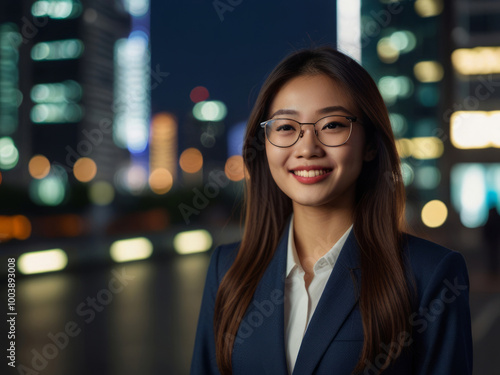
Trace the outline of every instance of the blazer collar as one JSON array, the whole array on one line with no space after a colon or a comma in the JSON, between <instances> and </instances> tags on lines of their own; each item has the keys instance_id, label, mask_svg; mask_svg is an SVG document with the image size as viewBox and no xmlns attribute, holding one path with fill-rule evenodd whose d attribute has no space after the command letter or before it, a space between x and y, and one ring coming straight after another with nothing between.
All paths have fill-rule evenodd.
<instances>
[{"instance_id":1,"label":"blazer collar","mask_svg":"<svg viewBox=\"0 0 500 375\"><path fill-rule=\"evenodd\" d=\"M293 373L297 374L312 373L345 320L356 305L358 293L354 281L354 277L359 286L359 264L358 259L359 249L352 229L343 247L303 339ZM284 329L284 303L275 304L274 313L265 318L261 326L256 329L260 332L250 337L252 350L262 363L261 373L276 375L287 375ZM289 224L283 233L274 255L261 280L254 295L253 301L260 303L265 300L269 300L272 295L280 295L284 302L284 287L286 279L286 264ZM237 350L232 354L241 357L246 356L244 351ZM251 305L247 315L256 309Z\"/></svg>"},{"instance_id":2,"label":"blazer collar","mask_svg":"<svg viewBox=\"0 0 500 375\"><path fill-rule=\"evenodd\" d=\"M332 272L302 341L293 373L298 374L312 373L342 325L354 308L358 300L360 283L359 249L353 230L351 230Z\"/></svg>"}]
</instances>

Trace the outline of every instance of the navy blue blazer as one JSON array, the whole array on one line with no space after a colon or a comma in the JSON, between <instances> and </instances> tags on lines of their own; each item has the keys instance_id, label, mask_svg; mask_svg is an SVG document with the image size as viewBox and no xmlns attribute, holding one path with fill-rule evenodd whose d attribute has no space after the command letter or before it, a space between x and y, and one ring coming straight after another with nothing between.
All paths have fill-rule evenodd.
<instances>
[{"instance_id":1,"label":"navy blue blazer","mask_svg":"<svg viewBox=\"0 0 500 375\"><path fill-rule=\"evenodd\" d=\"M416 303L409 318L413 334L402 332L405 342L403 353L383 374L388 375L414 374L419 375L472 375L472 344L469 302L469 281L465 262L462 255L431 242L409 235L404 251L416 285ZM360 286L359 248L352 230L336 263L302 341L293 374L350 375L359 359L364 337L361 316L357 300L356 284ZM232 362L234 375L288 375L285 352L284 333L284 294L288 232L288 228L283 235L270 263L258 285L252 301L240 325L233 349ZM219 374L216 362L213 325L215 299L220 281L235 259L240 244L233 244L217 247L211 257L202 301L191 368L191 375L210 375ZM367 363L363 374L374 374L383 363L389 351L389 343L383 343L383 351L375 358L374 363Z\"/></svg>"}]
</instances>

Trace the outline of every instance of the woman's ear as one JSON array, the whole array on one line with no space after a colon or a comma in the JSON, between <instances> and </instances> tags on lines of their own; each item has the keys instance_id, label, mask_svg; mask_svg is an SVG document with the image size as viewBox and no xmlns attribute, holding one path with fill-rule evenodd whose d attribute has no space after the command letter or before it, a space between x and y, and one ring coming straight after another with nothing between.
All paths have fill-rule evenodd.
<instances>
[{"instance_id":1,"label":"woman's ear","mask_svg":"<svg viewBox=\"0 0 500 375\"><path fill-rule=\"evenodd\" d=\"M371 161L376 157L377 153L377 149L374 143L375 142L370 142L365 145L363 159L365 161Z\"/></svg>"}]
</instances>

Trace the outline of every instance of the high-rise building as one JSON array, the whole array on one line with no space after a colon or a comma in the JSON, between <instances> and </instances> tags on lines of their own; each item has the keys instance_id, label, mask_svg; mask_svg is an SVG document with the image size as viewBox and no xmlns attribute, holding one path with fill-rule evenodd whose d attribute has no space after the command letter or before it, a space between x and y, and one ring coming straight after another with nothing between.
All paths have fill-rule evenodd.
<instances>
[{"instance_id":1,"label":"high-rise building","mask_svg":"<svg viewBox=\"0 0 500 375\"><path fill-rule=\"evenodd\" d=\"M149 2L125 1L69 0L45 1L3 1L0 7L0 171L3 175L3 183L29 190L32 198L36 203L54 205L61 203L68 189L74 184L91 179L112 182L119 166L127 162L132 154L144 151L148 143L150 72L148 27ZM73 169L76 161L82 158L92 159L78 166L85 177L79 178ZM121 134L126 134L126 142L122 142ZM30 163L34 156L42 156ZM48 170L46 164L47 159L50 164Z\"/></svg>"},{"instance_id":2,"label":"high-rise building","mask_svg":"<svg viewBox=\"0 0 500 375\"><path fill-rule=\"evenodd\" d=\"M500 2L490 0L474 1L470 0L453 1L453 8L450 16L452 27L449 34L449 54L450 68L453 73L450 80L451 89L444 118L449 125L449 133L452 146L448 155L451 161L449 168L452 202L462 225L471 229L483 226L494 211L500 212L500 21Z\"/></svg>"},{"instance_id":3,"label":"high-rise building","mask_svg":"<svg viewBox=\"0 0 500 375\"><path fill-rule=\"evenodd\" d=\"M444 36L445 32L444 14L449 11L442 0L419 0L412 2L397 2L396 1L361 1L361 8L359 46L361 53L362 64L368 69L377 84L389 111L391 124L401 159L403 177L407 192L407 216L412 226L423 224L432 227L439 227L446 221L449 196L446 183L447 177L442 175L443 161L442 157L448 146L446 140L445 125L440 119L445 104L442 94L447 73L444 67L447 56L443 54ZM426 214L430 208L433 214Z\"/></svg>"}]
</instances>

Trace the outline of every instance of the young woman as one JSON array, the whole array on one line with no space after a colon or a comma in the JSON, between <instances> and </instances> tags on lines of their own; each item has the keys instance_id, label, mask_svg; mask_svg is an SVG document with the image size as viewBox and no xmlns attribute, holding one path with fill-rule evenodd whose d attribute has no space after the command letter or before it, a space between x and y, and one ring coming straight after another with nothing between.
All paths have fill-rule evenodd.
<instances>
[{"instance_id":1,"label":"young woman","mask_svg":"<svg viewBox=\"0 0 500 375\"><path fill-rule=\"evenodd\" d=\"M457 253L404 232L405 195L397 152L387 110L374 81L358 63L334 49L324 47L292 53L278 65L264 83L250 117L243 149L247 172L245 206L245 229L241 243L217 247L211 258L202 303L191 370L193 374L273 374L390 374L447 375L472 374L472 347L468 293L468 275L463 257Z\"/></svg>"}]
</instances>

